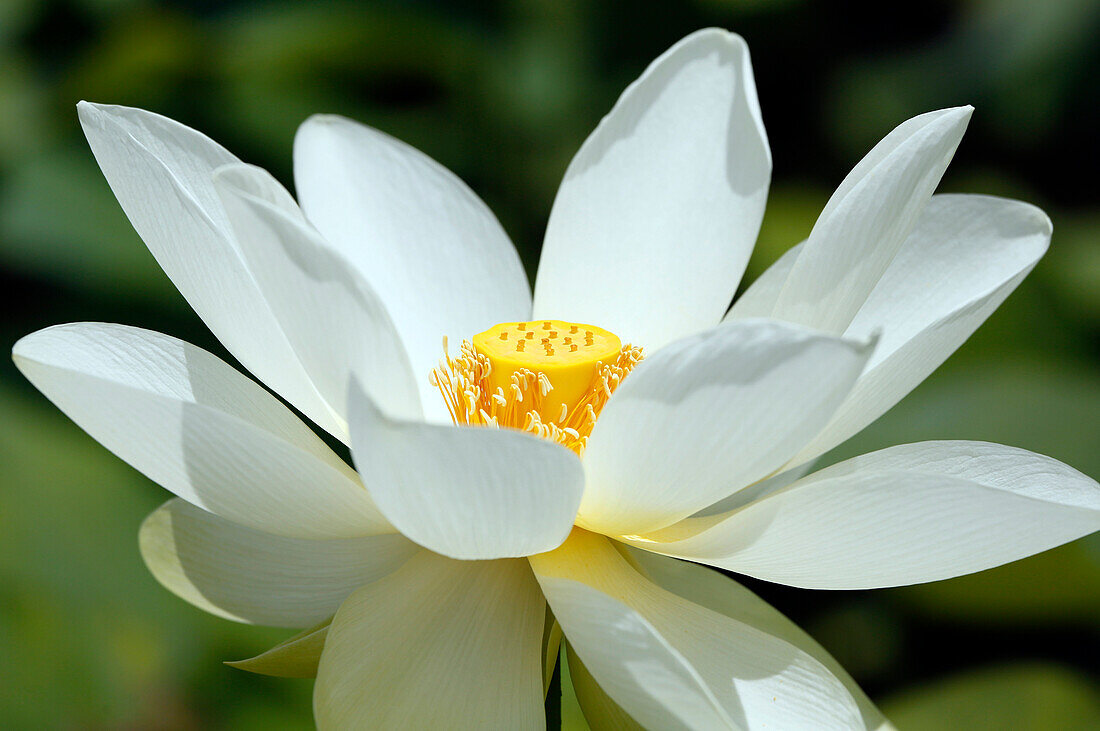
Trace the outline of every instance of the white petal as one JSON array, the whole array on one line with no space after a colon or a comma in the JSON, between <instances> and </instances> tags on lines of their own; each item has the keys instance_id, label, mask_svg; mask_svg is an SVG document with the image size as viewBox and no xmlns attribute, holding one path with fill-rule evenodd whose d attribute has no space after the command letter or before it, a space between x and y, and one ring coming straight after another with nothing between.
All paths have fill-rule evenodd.
<instances>
[{"instance_id":1,"label":"white petal","mask_svg":"<svg viewBox=\"0 0 1100 731\"><path fill-rule=\"evenodd\" d=\"M814 462L808 462L772 475L732 494L698 511L693 517L703 517L725 513L753 502L765 494L773 492L783 488L808 474L814 467Z\"/></svg>"},{"instance_id":2,"label":"white petal","mask_svg":"<svg viewBox=\"0 0 1100 731\"><path fill-rule=\"evenodd\" d=\"M884 729L889 727L888 722L852 678L828 652L803 630L751 591L734 580L711 569L693 563L677 560L634 548L624 548L626 556L635 568L660 587L681 597L788 642L819 662L843 684L858 706L866 729Z\"/></svg>"},{"instance_id":3,"label":"white petal","mask_svg":"<svg viewBox=\"0 0 1100 731\"><path fill-rule=\"evenodd\" d=\"M560 549L530 558L535 574L570 643L603 690L632 717L647 728L819 728L863 728L856 704L844 687L822 664L796 646L753 626L665 591L634 570L605 537L578 529Z\"/></svg>"},{"instance_id":4,"label":"white petal","mask_svg":"<svg viewBox=\"0 0 1100 731\"><path fill-rule=\"evenodd\" d=\"M728 307L749 257L762 218L771 172L771 158L759 110L748 49L741 37L715 28L689 35L660 57L629 87L579 151L566 172L550 217L536 284L534 316L594 323L652 351L677 338L715 325Z\"/></svg>"},{"instance_id":5,"label":"white petal","mask_svg":"<svg viewBox=\"0 0 1100 731\"><path fill-rule=\"evenodd\" d=\"M560 655L562 636L562 632L560 626L553 617L552 613L547 609L545 617L541 659L544 699L548 694L549 690Z\"/></svg>"},{"instance_id":6,"label":"white petal","mask_svg":"<svg viewBox=\"0 0 1100 731\"><path fill-rule=\"evenodd\" d=\"M567 643L564 651L570 683L585 721L590 729L612 729L616 731L646 731L626 711L607 695L579 658L575 650ZM563 706L564 704L564 674L563 676Z\"/></svg>"},{"instance_id":7,"label":"white petal","mask_svg":"<svg viewBox=\"0 0 1100 731\"><path fill-rule=\"evenodd\" d=\"M341 607L329 628L314 690L314 714L319 729L443 729L466 728L541 729L545 727L540 660L545 603L525 561L458 562L423 551L396 572L355 592Z\"/></svg>"},{"instance_id":8,"label":"white petal","mask_svg":"<svg viewBox=\"0 0 1100 731\"><path fill-rule=\"evenodd\" d=\"M237 661L225 661L226 665L249 672L279 677L298 678L315 678L331 619L331 617L318 624L308 628L253 657Z\"/></svg>"},{"instance_id":9,"label":"white petal","mask_svg":"<svg viewBox=\"0 0 1100 731\"><path fill-rule=\"evenodd\" d=\"M229 520L276 534L310 538L352 537L392 531L353 472L310 429L265 390L211 354L168 336L122 325L85 323L55 326L24 337L13 347L13 358L23 374L81 428L149 478L188 501Z\"/></svg>"},{"instance_id":10,"label":"white petal","mask_svg":"<svg viewBox=\"0 0 1100 731\"><path fill-rule=\"evenodd\" d=\"M419 396L405 349L384 305L345 257L325 242L292 202L280 206L271 201L290 196L265 170L244 165L224 166L215 173L215 183L240 243L244 257L318 391L346 423L348 390L353 375L387 413L406 418L421 419Z\"/></svg>"},{"instance_id":11,"label":"white petal","mask_svg":"<svg viewBox=\"0 0 1100 731\"><path fill-rule=\"evenodd\" d=\"M1051 236L1051 223L1042 211L1025 203L977 195L943 195L932 198L915 229L847 329L846 336L859 338L880 330L881 339L863 375L827 427L792 461L792 465L816 457L842 442L878 418L927 377L978 328L1028 274L1046 250Z\"/></svg>"},{"instance_id":12,"label":"white petal","mask_svg":"<svg viewBox=\"0 0 1100 731\"><path fill-rule=\"evenodd\" d=\"M758 318L770 318L787 279L805 244L805 240L787 250L784 254L763 272L734 303L725 317L723 321Z\"/></svg>"},{"instance_id":13,"label":"white petal","mask_svg":"<svg viewBox=\"0 0 1100 731\"><path fill-rule=\"evenodd\" d=\"M241 257L227 218L213 186L212 173L220 165L240 162L236 157L202 134L170 119L138 109L81 102L78 107L81 123L97 161L131 223L167 275L223 345L251 372L325 429L337 435L342 431L313 387Z\"/></svg>"},{"instance_id":14,"label":"white petal","mask_svg":"<svg viewBox=\"0 0 1100 731\"><path fill-rule=\"evenodd\" d=\"M905 122L889 134L854 168L828 202L792 267L770 316L830 332L843 333L915 225L919 214L927 203L957 148L973 109L962 107L924 114Z\"/></svg>"},{"instance_id":15,"label":"white petal","mask_svg":"<svg viewBox=\"0 0 1100 731\"><path fill-rule=\"evenodd\" d=\"M554 548L569 534L585 483L581 463L572 452L548 440L509 428L458 427L399 421L386 416L356 387L351 394L350 426L355 464L382 513L407 537L436 552L456 559L480 559L520 557Z\"/></svg>"},{"instance_id":16,"label":"white petal","mask_svg":"<svg viewBox=\"0 0 1100 731\"><path fill-rule=\"evenodd\" d=\"M177 498L156 509L143 523L138 537L144 562L160 583L180 597L211 613L236 621L284 627L311 626L335 613L345 598L361 586L391 573L418 551L419 547L397 534L348 539L316 540L273 535L225 520Z\"/></svg>"},{"instance_id":17,"label":"white petal","mask_svg":"<svg viewBox=\"0 0 1100 731\"><path fill-rule=\"evenodd\" d=\"M1095 481L1055 460L1018 449L980 442L928 442L898 446L852 459L810 475L746 507L721 516L694 519L630 542L647 550L685 558L780 583L807 588L842 589L878 588L939 580L986 569L1043 551L1100 529L1100 488Z\"/></svg>"},{"instance_id":18,"label":"white petal","mask_svg":"<svg viewBox=\"0 0 1100 731\"><path fill-rule=\"evenodd\" d=\"M669 525L774 472L823 427L856 380L872 347L775 321L749 320L727 324L673 344L644 360L613 394L592 432L584 460L587 484L580 510L580 524L608 534L642 533Z\"/></svg>"},{"instance_id":19,"label":"white petal","mask_svg":"<svg viewBox=\"0 0 1100 731\"><path fill-rule=\"evenodd\" d=\"M441 355L443 335L459 342L499 322L525 320L530 314L530 293L523 267L505 232L484 203L457 177L426 155L374 129L334 116L314 116L299 128L294 147L295 182L303 210L325 239L349 259L384 302L407 348L425 412L432 421L449 421L442 399L426 380Z\"/></svg>"}]
</instances>

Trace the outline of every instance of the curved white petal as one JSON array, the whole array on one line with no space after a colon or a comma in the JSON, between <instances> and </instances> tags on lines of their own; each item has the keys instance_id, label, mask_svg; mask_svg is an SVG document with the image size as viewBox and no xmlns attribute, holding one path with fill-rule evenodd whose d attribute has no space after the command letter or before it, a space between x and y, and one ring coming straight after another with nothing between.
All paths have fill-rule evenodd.
<instances>
[{"instance_id":1,"label":"curved white petal","mask_svg":"<svg viewBox=\"0 0 1100 731\"><path fill-rule=\"evenodd\" d=\"M728 307L749 257L762 219L771 171L771 158L760 114L748 50L742 37L712 28L687 36L659 58L626 91L577 153L566 173L550 216L536 284L534 316L594 323L651 352L677 338L715 325Z\"/></svg>"},{"instance_id":2,"label":"curved white petal","mask_svg":"<svg viewBox=\"0 0 1100 731\"><path fill-rule=\"evenodd\" d=\"M846 330L845 336L858 338L876 330L882 337L865 371L825 429L790 462L795 464L817 457L866 427L917 386L971 335L1028 274L1048 248L1052 226L1044 212L1026 203L978 195L944 195L934 197L922 214L920 222Z\"/></svg>"},{"instance_id":3,"label":"curved white petal","mask_svg":"<svg viewBox=\"0 0 1100 731\"><path fill-rule=\"evenodd\" d=\"M662 556L635 548L624 547L625 555L635 568L660 587L683 598L781 639L805 652L820 663L841 682L858 706L866 729L886 729L891 726L858 685L836 660L808 634L770 605L744 586L712 569L688 562Z\"/></svg>"},{"instance_id":4,"label":"curved white petal","mask_svg":"<svg viewBox=\"0 0 1100 731\"><path fill-rule=\"evenodd\" d=\"M621 731L646 731L626 711L607 695L579 658L575 650L567 642L564 651L571 685L576 697L577 702L590 729Z\"/></svg>"},{"instance_id":5,"label":"curved white petal","mask_svg":"<svg viewBox=\"0 0 1100 731\"><path fill-rule=\"evenodd\" d=\"M593 429L584 458L587 485L580 510L580 524L606 534L640 533L667 526L774 472L822 428L853 385L873 347L774 321L751 320L730 323L670 345L640 363L612 396Z\"/></svg>"},{"instance_id":6,"label":"curved white petal","mask_svg":"<svg viewBox=\"0 0 1100 731\"><path fill-rule=\"evenodd\" d=\"M830 332L843 333L917 222L956 149L972 113L972 107L960 107L920 115L903 123L883 139L849 174L827 204L792 266L770 316Z\"/></svg>"},{"instance_id":7,"label":"curved white petal","mask_svg":"<svg viewBox=\"0 0 1100 731\"><path fill-rule=\"evenodd\" d=\"M240 162L236 157L202 134L165 117L134 108L81 102L78 106L79 118L92 150L106 178L132 224L168 277L219 340L246 368L325 429L338 435L342 430L316 392L241 257L233 232L213 186L212 173L221 165Z\"/></svg>"},{"instance_id":8,"label":"curved white petal","mask_svg":"<svg viewBox=\"0 0 1100 731\"><path fill-rule=\"evenodd\" d=\"M655 552L685 558L780 583L807 588L866 589L934 581L983 570L1040 552L1100 529L1100 488L1094 480L1052 459L1018 449L989 443L944 441L902 445L848 460L810 475L746 507L721 516L689 519L664 531L629 540L634 545Z\"/></svg>"},{"instance_id":9,"label":"curved white petal","mask_svg":"<svg viewBox=\"0 0 1100 731\"><path fill-rule=\"evenodd\" d=\"M547 609L545 619L541 660L543 671L543 692L545 698L548 694L558 662L560 655L561 643L563 635L560 626L553 617L552 613Z\"/></svg>"},{"instance_id":10,"label":"curved white petal","mask_svg":"<svg viewBox=\"0 0 1100 731\"><path fill-rule=\"evenodd\" d=\"M632 568L606 538L579 529L557 550L529 558L536 577L569 642L603 690L633 718L647 728L822 728L862 728L859 710L846 689L820 662L787 641L748 624L665 591Z\"/></svg>"},{"instance_id":11,"label":"curved white petal","mask_svg":"<svg viewBox=\"0 0 1100 731\"><path fill-rule=\"evenodd\" d=\"M398 533L350 539L316 540L279 536L239 525L175 498L151 513L141 526L139 537L140 551L150 571L163 586L187 601L211 613L237 621L283 627L303 627L313 625L335 613L345 598L361 586L391 573L420 549Z\"/></svg>"},{"instance_id":12,"label":"curved white petal","mask_svg":"<svg viewBox=\"0 0 1100 731\"><path fill-rule=\"evenodd\" d=\"M221 167L215 174L215 185L239 240L244 257L318 391L346 423L348 390L353 375L387 414L416 420L422 417L419 395L405 349L383 303L342 254L327 244L305 220L296 205L274 203L290 196L265 170L241 164Z\"/></svg>"},{"instance_id":13,"label":"curved white petal","mask_svg":"<svg viewBox=\"0 0 1100 731\"><path fill-rule=\"evenodd\" d=\"M103 445L157 483L195 505L237 523L273 533L306 538L352 537L393 531L354 474L302 421L261 387L209 353L174 338L141 329L112 324L80 323L51 327L24 337L13 347L13 358L23 374L69 417Z\"/></svg>"},{"instance_id":14,"label":"curved white petal","mask_svg":"<svg viewBox=\"0 0 1100 731\"><path fill-rule=\"evenodd\" d=\"M237 661L225 661L226 665L249 672L279 677L298 678L315 678L331 619L331 617L318 624L308 628L253 657Z\"/></svg>"},{"instance_id":15,"label":"curved white petal","mask_svg":"<svg viewBox=\"0 0 1100 731\"><path fill-rule=\"evenodd\" d=\"M457 177L426 155L376 130L336 116L310 117L299 129L294 146L294 172L298 195L305 213L324 238L352 262L385 304L406 346L426 414L431 421L449 421L443 401L426 380L441 355L444 335L458 342L499 322L526 320L530 312L530 292L522 265L504 230L483 202Z\"/></svg>"},{"instance_id":16,"label":"curved white petal","mask_svg":"<svg viewBox=\"0 0 1100 731\"><path fill-rule=\"evenodd\" d=\"M801 478L810 472L815 464L811 461L799 465L793 468L778 472L767 478L735 492L695 513L693 517L702 517L726 513L734 509L749 504L764 495L781 489Z\"/></svg>"},{"instance_id":17,"label":"curved white petal","mask_svg":"<svg viewBox=\"0 0 1100 731\"><path fill-rule=\"evenodd\" d=\"M787 279L805 244L804 241L793 246L763 272L733 304L722 321L759 318L771 318L777 301Z\"/></svg>"},{"instance_id":18,"label":"curved white petal","mask_svg":"<svg viewBox=\"0 0 1100 731\"><path fill-rule=\"evenodd\" d=\"M564 540L573 524L585 481L581 465L574 453L545 439L513 429L444 426L395 420L383 414L360 389L354 387L350 397L350 423L354 462L381 512L407 537L436 552L457 559L482 559L520 557L554 548Z\"/></svg>"},{"instance_id":19,"label":"curved white petal","mask_svg":"<svg viewBox=\"0 0 1100 731\"><path fill-rule=\"evenodd\" d=\"M396 572L355 592L340 608L329 629L314 689L314 714L319 729L441 729L464 728L541 729L545 727L540 659L545 603L526 563L520 559L485 562L453 561L423 550Z\"/></svg>"}]
</instances>

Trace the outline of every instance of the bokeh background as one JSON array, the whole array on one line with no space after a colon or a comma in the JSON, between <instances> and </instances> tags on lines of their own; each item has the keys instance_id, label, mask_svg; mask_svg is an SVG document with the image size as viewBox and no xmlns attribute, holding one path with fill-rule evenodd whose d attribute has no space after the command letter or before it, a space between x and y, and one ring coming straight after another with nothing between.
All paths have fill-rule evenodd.
<instances>
[{"instance_id":1,"label":"bokeh background","mask_svg":"<svg viewBox=\"0 0 1100 731\"><path fill-rule=\"evenodd\" d=\"M1100 175L1100 95L1100 3L1090 0L935 0L899 5L770 0L699 0L670 3L563 0L302 3L122 0L0 0L0 340L6 348L24 333L65 320L117 321L164 331L226 356L154 263L114 200L81 136L73 104L82 99L142 106L191 124L291 184L291 143L296 126L312 112L338 112L369 123L421 148L460 174L496 211L534 274L542 231L558 180L577 147L628 82L669 45L695 28L714 24L738 31L749 41L775 165L769 209L746 282L806 234L830 192L862 154L899 121L931 109L972 102L978 111L941 189L1022 197L1047 209L1056 225L1051 251L1014 295L944 367L890 413L833 455L832 460L895 443L932 438L984 439L1041 451L1100 477ZM5 359L0 368L0 725L9 728L309 728L311 682L252 676L220 664L254 654L290 633L235 624L207 616L161 589L143 568L135 541L139 522L167 495L89 439L37 394ZM1100 539L1093 537L1002 568L937 584L876 592L806 592L752 581L753 588L801 624L837 656L901 728L1100 728Z\"/></svg>"}]
</instances>

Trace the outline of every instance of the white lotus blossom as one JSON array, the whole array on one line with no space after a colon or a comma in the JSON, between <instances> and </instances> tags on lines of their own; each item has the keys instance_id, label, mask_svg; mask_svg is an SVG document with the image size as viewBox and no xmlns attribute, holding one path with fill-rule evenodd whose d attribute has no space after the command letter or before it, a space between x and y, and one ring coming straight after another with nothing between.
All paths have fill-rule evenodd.
<instances>
[{"instance_id":1,"label":"white lotus blossom","mask_svg":"<svg viewBox=\"0 0 1100 731\"><path fill-rule=\"evenodd\" d=\"M120 325L85 323L49 327L17 342L13 355L23 374L89 434L174 495L141 528L142 555L159 582L197 606L236 621L309 629L241 666L262 672L316 677L314 709L321 728L543 728L545 681L563 631L579 700L594 727L638 724L650 728L874 728L886 723L856 685L817 644L749 591L702 564L798 587L861 590L942 579L999 565L1080 537L1100 527L1100 490L1093 480L1054 460L1014 448L978 442L931 442L893 447L807 474L808 464L888 410L955 350L1020 282L1046 250L1052 227L1043 212L1025 203L977 195L932 195L970 120L970 107L930 112L900 124L859 163L831 197L807 240L790 250L728 310L762 220L772 165L746 46L736 34L705 29L677 43L632 84L571 161L551 212L533 298L516 252L492 213L459 179L425 155L371 128L334 116L305 121L293 146L296 201L274 179L183 124L137 109L81 103L78 111L93 152L127 215L164 270L225 347L260 381L352 450L355 471L271 393L208 352L165 335ZM439 363L443 338L462 347Z\"/></svg>"}]
</instances>

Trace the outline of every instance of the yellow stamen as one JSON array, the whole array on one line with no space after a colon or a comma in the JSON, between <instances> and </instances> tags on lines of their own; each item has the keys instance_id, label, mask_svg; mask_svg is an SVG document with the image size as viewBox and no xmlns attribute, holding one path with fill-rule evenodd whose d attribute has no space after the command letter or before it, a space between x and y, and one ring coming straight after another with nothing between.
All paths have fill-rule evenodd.
<instances>
[{"instance_id":1,"label":"yellow stamen","mask_svg":"<svg viewBox=\"0 0 1100 731\"><path fill-rule=\"evenodd\" d=\"M502 323L463 342L459 356L446 355L429 376L431 384L439 389L454 422L461 425L502 426L520 429L552 440L582 454L599 413L621 381L642 358L641 349L629 345L623 346L618 336L597 327L550 320L540 322ZM536 331L539 335L538 347L526 348L526 341L534 339ZM583 328L583 345L563 333L575 335Z\"/></svg>"}]
</instances>

